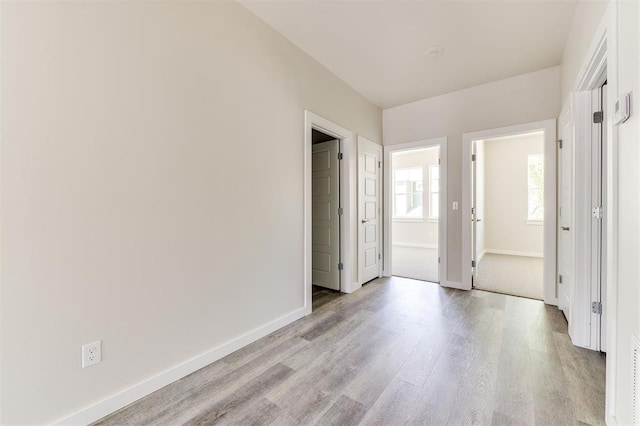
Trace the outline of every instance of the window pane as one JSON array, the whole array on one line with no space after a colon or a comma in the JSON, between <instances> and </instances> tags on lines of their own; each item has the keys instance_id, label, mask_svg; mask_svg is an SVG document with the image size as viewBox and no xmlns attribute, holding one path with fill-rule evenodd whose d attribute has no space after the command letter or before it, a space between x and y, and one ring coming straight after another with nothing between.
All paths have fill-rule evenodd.
<instances>
[{"instance_id":1,"label":"window pane","mask_svg":"<svg viewBox=\"0 0 640 426\"><path fill-rule=\"evenodd\" d=\"M395 197L394 212L396 217L401 217L406 216L407 209L406 196L407 195L396 195Z\"/></svg>"},{"instance_id":2,"label":"window pane","mask_svg":"<svg viewBox=\"0 0 640 426\"><path fill-rule=\"evenodd\" d=\"M399 169L394 171L394 217L401 218L423 218L423 172L421 167L413 167L415 168Z\"/></svg>"},{"instance_id":3,"label":"window pane","mask_svg":"<svg viewBox=\"0 0 640 426\"><path fill-rule=\"evenodd\" d=\"M542 154L528 155L528 220L544 220L544 158Z\"/></svg>"},{"instance_id":4,"label":"window pane","mask_svg":"<svg viewBox=\"0 0 640 426\"><path fill-rule=\"evenodd\" d=\"M408 180L409 176L409 171L406 169L400 169L395 171L395 179L398 181L403 181Z\"/></svg>"},{"instance_id":5,"label":"window pane","mask_svg":"<svg viewBox=\"0 0 640 426\"><path fill-rule=\"evenodd\" d=\"M438 218L439 216L439 193L431 193L430 204L430 217L434 218Z\"/></svg>"}]
</instances>

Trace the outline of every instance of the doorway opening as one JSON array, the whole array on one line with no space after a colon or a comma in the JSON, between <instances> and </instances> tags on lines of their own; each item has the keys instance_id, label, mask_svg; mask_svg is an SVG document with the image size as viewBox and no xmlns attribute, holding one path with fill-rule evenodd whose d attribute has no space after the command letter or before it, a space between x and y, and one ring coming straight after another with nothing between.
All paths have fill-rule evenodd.
<instances>
[{"instance_id":1,"label":"doorway opening","mask_svg":"<svg viewBox=\"0 0 640 426\"><path fill-rule=\"evenodd\" d=\"M439 262L440 175L440 145L431 147L408 150L392 153L391 158L392 202L392 236L391 247L392 264L391 275L436 283L440 283Z\"/></svg>"},{"instance_id":2,"label":"doorway opening","mask_svg":"<svg viewBox=\"0 0 640 426\"><path fill-rule=\"evenodd\" d=\"M324 273L325 277L336 292L351 293L359 288L356 277L358 259L355 250L356 233L357 229L355 225L357 208L355 200L357 192L356 169L356 148L353 132L338 125L310 111L305 110L304 119L304 188L303 218L304 222L304 253L302 291L305 315L311 314L313 308L314 274L315 268L317 281L317 272ZM314 218L324 220L324 233L314 235ZM317 148L329 140L337 141L332 148ZM313 144L314 130L325 135L315 133L317 143Z\"/></svg>"},{"instance_id":3,"label":"doorway opening","mask_svg":"<svg viewBox=\"0 0 640 426\"><path fill-rule=\"evenodd\" d=\"M324 300L331 298L331 291L337 292L341 290L341 282L340 271L342 267L340 238L341 228L340 224L341 220L340 189L341 176L339 164L342 157L340 146L341 142L335 137L314 128L312 132L312 186L311 190L312 206L312 267L313 303L315 307Z\"/></svg>"},{"instance_id":4,"label":"doorway opening","mask_svg":"<svg viewBox=\"0 0 640 426\"><path fill-rule=\"evenodd\" d=\"M472 141L472 218L472 286L477 289L540 300L544 299L543 277L544 255L544 214L545 210L544 177L544 131L536 131Z\"/></svg>"},{"instance_id":5,"label":"doorway opening","mask_svg":"<svg viewBox=\"0 0 640 426\"><path fill-rule=\"evenodd\" d=\"M384 147L385 154L384 171L385 179L384 276L392 275L436 283L445 286L459 287L447 281L447 137L431 139Z\"/></svg>"},{"instance_id":6,"label":"doorway opening","mask_svg":"<svg viewBox=\"0 0 640 426\"><path fill-rule=\"evenodd\" d=\"M484 193L479 200L475 189L476 185L487 186L487 182L502 178L514 186L517 180L521 188L519 202L510 197L496 214L509 214L509 220L519 220L519 226L528 226L529 233L542 228L542 300L547 304L557 305L556 265L556 120L547 120L464 134L462 149L462 262L463 268L462 289L471 290L482 278L477 275L487 275L479 267L479 259L488 262L487 254L510 255L529 255L524 257L536 257L540 255L540 245L534 250L523 245L511 247L507 250L496 247L486 246L492 241L487 239L487 220L494 223L503 234L508 233L507 238L523 239L521 233L515 225L503 226L494 219L484 219L491 209L495 209L496 205L489 205L488 194ZM476 156L485 156L490 143L500 144L500 140L509 140L503 144L515 150L518 138L535 137L542 135L542 151L522 152L517 160L515 155L499 157L496 165L492 165L490 171L486 160L480 168L482 178L474 177L477 172ZM497 178L492 174L505 170L510 171L507 177ZM498 196L503 195L508 189L498 189ZM510 271L506 270L500 274L508 277ZM482 212L477 207L478 200L481 204ZM477 141L491 141L484 144ZM488 253L492 249L498 253Z\"/></svg>"}]
</instances>

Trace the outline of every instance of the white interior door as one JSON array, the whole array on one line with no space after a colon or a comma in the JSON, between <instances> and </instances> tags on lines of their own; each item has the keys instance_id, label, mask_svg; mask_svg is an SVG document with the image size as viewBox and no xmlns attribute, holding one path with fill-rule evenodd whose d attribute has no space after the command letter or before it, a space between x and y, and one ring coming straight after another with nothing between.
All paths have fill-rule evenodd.
<instances>
[{"instance_id":1,"label":"white interior door","mask_svg":"<svg viewBox=\"0 0 640 426\"><path fill-rule=\"evenodd\" d=\"M600 300L602 304L602 314L600 320L600 351L606 352L607 307L606 299L607 289L607 272L606 268L607 262L607 252L606 248L607 234L607 225L606 227L607 216L603 215L601 226L601 233L600 242L601 252L600 265L601 263L600 276L601 281L600 290ZM608 144L606 127L607 119L607 84L605 83L601 89L601 109L603 112L603 119L601 127L601 149L600 172L600 203L603 207L605 212L609 211L607 204L607 144Z\"/></svg>"},{"instance_id":2,"label":"white interior door","mask_svg":"<svg viewBox=\"0 0 640 426\"><path fill-rule=\"evenodd\" d=\"M476 265L474 277L474 283L478 279L479 265L482 259L485 248L485 234L483 218L485 217L484 210L485 188L484 169L485 165L484 150L484 140L474 142L476 159L474 163L474 213L473 215L475 228L474 243Z\"/></svg>"},{"instance_id":3,"label":"white interior door","mask_svg":"<svg viewBox=\"0 0 640 426\"><path fill-rule=\"evenodd\" d=\"M478 226L477 192L478 188L477 181L477 164L476 143L475 140L472 144L472 158L471 167L472 189L471 205L472 211L471 218L472 222L471 231L471 247L472 251L471 256L472 262L471 266L472 276L472 284L474 287L477 282L477 273L478 253L477 249L478 245Z\"/></svg>"},{"instance_id":4,"label":"white interior door","mask_svg":"<svg viewBox=\"0 0 640 426\"><path fill-rule=\"evenodd\" d=\"M312 149L312 284L340 291L340 272L339 267L340 255L339 176L339 140L313 144Z\"/></svg>"},{"instance_id":5,"label":"white interior door","mask_svg":"<svg viewBox=\"0 0 640 426\"><path fill-rule=\"evenodd\" d=\"M570 318L571 297L574 277L574 264L573 195L573 127L570 114L563 114L560 119L560 133L561 143L558 155L558 235L558 305L569 321Z\"/></svg>"},{"instance_id":6,"label":"white interior door","mask_svg":"<svg viewBox=\"0 0 640 426\"><path fill-rule=\"evenodd\" d=\"M359 222L358 231L358 282L362 284L380 276L381 272L381 223L381 173L382 147L359 136L358 141L358 218Z\"/></svg>"}]
</instances>

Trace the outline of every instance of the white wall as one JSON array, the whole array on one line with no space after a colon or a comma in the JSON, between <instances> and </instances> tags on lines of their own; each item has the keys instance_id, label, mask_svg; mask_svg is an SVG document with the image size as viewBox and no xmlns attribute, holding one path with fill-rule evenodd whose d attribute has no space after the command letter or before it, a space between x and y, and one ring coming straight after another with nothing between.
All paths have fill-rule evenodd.
<instances>
[{"instance_id":1,"label":"white wall","mask_svg":"<svg viewBox=\"0 0 640 426\"><path fill-rule=\"evenodd\" d=\"M543 230L542 221L538 224L530 224L527 219L528 209L528 156L534 154L544 154L544 136L540 134L535 136L493 139L484 141L485 187L485 205L483 218L485 225L485 249L489 251L502 251L543 256Z\"/></svg>"},{"instance_id":2,"label":"white wall","mask_svg":"<svg viewBox=\"0 0 640 426\"><path fill-rule=\"evenodd\" d=\"M303 165L304 109L309 109L376 142L381 140L381 111L235 2L3 2L1 14L2 95L1 140L1 355L2 424L39 424L54 421L278 318L303 307ZM98 339L103 340L103 363L84 370L80 368L80 346Z\"/></svg>"},{"instance_id":3,"label":"white wall","mask_svg":"<svg viewBox=\"0 0 640 426\"><path fill-rule=\"evenodd\" d=\"M428 217L430 205L429 194L430 189L429 174L429 166L434 165L438 165L439 152L439 148L435 147L406 153L402 152L393 154L392 161L394 170L399 168L422 167L423 171L423 210L424 218L418 221L411 220L395 219L392 220L393 232L392 231L393 245L412 245L433 247L437 247L438 243L438 220L430 220Z\"/></svg>"},{"instance_id":4,"label":"white wall","mask_svg":"<svg viewBox=\"0 0 640 426\"><path fill-rule=\"evenodd\" d=\"M558 117L560 109L560 76L558 66L535 72L392 108L383 111L383 145L391 145L444 136L448 136L448 173L447 177L448 193L448 223L447 227L448 257L448 267L447 276L442 280L458 282L462 282L462 251L461 210L452 211L452 202L461 200L461 150L463 133L543 120Z\"/></svg>"},{"instance_id":5,"label":"white wall","mask_svg":"<svg viewBox=\"0 0 640 426\"><path fill-rule=\"evenodd\" d=\"M617 135L617 140L613 144L615 155L614 161L618 162L618 203L613 220L617 220L618 235L617 252L617 293L614 298L617 302L617 309L613 309L608 315L616 317L618 328L615 338L615 346L611 348L609 336L608 361L615 359L616 371L607 371L607 378L615 383L615 404L612 408L619 424L631 424L632 403L631 394L632 374L631 353L631 337L640 338L640 288L638 284L640 277L640 192L640 174L638 168L640 161L640 119L638 115L640 111L640 65L640 8L637 2L620 1L615 4L609 22L608 50L613 66L608 66L609 92L609 112L613 107L613 102L624 93L632 91L632 117L626 122L612 129Z\"/></svg>"},{"instance_id":6,"label":"white wall","mask_svg":"<svg viewBox=\"0 0 640 426\"><path fill-rule=\"evenodd\" d=\"M593 35L601 22L608 3L604 0L580 0L577 5L570 32L566 43L561 66L561 105L567 100L570 91L573 90L576 78L584 65L585 56L587 55Z\"/></svg>"}]
</instances>

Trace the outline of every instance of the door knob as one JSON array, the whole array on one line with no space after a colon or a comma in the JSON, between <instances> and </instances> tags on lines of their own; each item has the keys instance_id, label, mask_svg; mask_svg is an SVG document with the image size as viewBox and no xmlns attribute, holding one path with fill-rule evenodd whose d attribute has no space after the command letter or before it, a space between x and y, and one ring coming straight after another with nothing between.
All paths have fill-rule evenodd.
<instances>
[{"instance_id":1,"label":"door knob","mask_svg":"<svg viewBox=\"0 0 640 426\"><path fill-rule=\"evenodd\" d=\"M562 231L570 231L570 227L567 227L563 226L561 227Z\"/></svg>"},{"instance_id":2,"label":"door knob","mask_svg":"<svg viewBox=\"0 0 640 426\"><path fill-rule=\"evenodd\" d=\"M482 219L476 219L477 222L482 222Z\"/></svg>"},{"instance_id":3,"label":"door knob","mask_svg":"<svg viewBox=\"0 0 640 426\"><path fill-rule=\"evenodd\" d=\"M367 219L362 219L361 222L362 224L367 223L370 221Z\"/></svg>"}]
</instances>

